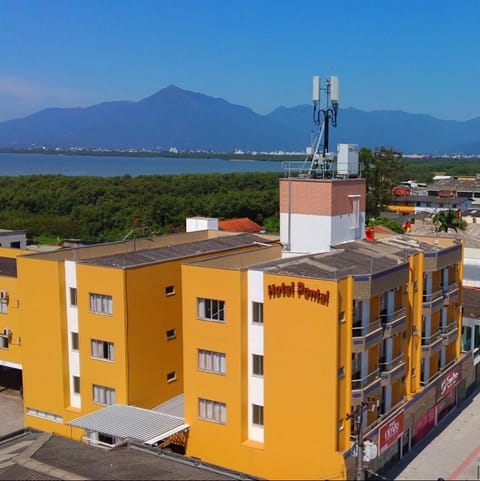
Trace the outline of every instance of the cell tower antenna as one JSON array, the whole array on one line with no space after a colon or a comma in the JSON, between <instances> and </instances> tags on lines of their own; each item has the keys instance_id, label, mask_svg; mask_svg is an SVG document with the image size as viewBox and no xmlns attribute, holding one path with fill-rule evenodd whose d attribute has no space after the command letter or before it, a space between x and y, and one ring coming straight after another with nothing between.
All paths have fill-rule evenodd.
<instances>
[{"instance_id":1,"label":"cell tower antenna","mask_svg":"<svg viewBox=\"0 0 480 481\"><path fill-rule=\"evenodd\" d=\"M329 130L330 122L333 127L337 127L337 119L339 104L339 81L337 76L329 75L325 82L325 87L322 88L321 79L318 75L313 77L313 120L315 125L321 126L317 138L312 144L312 156L310 170L310 174L314 173L320 167L324 178L328 174L329 166ZM321 102L321 93L322 89L325 93L325 105L322 109ZM330 71L330 67L328 67L328 72Z\"/></svg>"}]
</instances>

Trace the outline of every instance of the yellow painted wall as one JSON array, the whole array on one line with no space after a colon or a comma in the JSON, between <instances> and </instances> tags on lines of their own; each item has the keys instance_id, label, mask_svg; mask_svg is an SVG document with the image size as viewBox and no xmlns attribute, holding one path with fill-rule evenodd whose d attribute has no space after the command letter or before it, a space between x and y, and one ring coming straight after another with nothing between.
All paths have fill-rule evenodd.
<instances>
[{"instance_id":1,"label":"yellow painted wall","mask_svg":"<svg viewBox=\"0 0 480 481\"><path fill-rule=\"evenodd\" d=\"M77 264L77 293L79 337L81 393L82 411L83 415L96 410L104 406L93 402L93 384L115 388L116 403L128 404L127 381L127 357L125 311L126 313L124 290L125 277L122 269L100 267L86 264ZM90 312L89 293L112 295L112 316ZM114 361L96 359L91 357L91 339L114 342Z\"/></svg>"},{"instance_id":2,"label":"yellow painted wall","mask_svg":"<svg viewBox=\"0 0 480 481\"><path fill-rule=\"evenodd\" d=\"M14 277L2 275L0 271L0 291L6 291L8 295L7 313L0 313L0 333L6 328L12 330L12 337L8 349L0 349L0 362L11 363L22 367L22 326L20 312L20 299L18 285L18 275ZM9 248L0 248L0 257L12 259L28 252L24 250Z\"/></svg>"},{"instance_id":3,"label":"yellow painted wall","mask_svg":"<svg viewBox=\"0 0 480 481\"><path fill-rule=\"evenodd\" d=\"M127 323L128 353L128 397L129 403L140 407L151 408L183 392L182 310L181 261L167 263L126 270ZM167 340L166 331L174 328L176 332L175 339ZM176 380L168 383L166 379L167 373L176 372ZM174 294L166 296L165 290L167 286L174 286Z\"/></svg>"},{"instance_id":4,"label":"yellow painted wall","mask_svg":"<svg viewBox=\"0 0 480 481\"><path fill-rule=\"evenodd\" d=\"M68 373L65 369L67 357L65 305L64 263L33 260L28 257L20 257L17 262L19 290L21 301L23 368L24 406L63 416L65 407L69 404L68 383ZM32 416L25 416L25 426L41 429L45 429L45 421ZM51 423L53 427L62 426L57 423Z\"/></svg>"},{"instance_id":5,"label":"yellow painted wall","mask_svg":"<svg viewBox=\"0 0 480 481\"><path fill-rule=\"evenodd\" d=\"M186 454L214 463L269 479L308 479L346 476L342 454L338 453L337 423L346 413L338 413L338 393L336 389L339 363L337 346L339 342L339 323L338 306L342 304L337 293L336 283L265 275L264 329L265 335L264 356L264 444L248 440L248 404L247 315L246 272L187 265L183 267L184 313L185 421L191 426ZM303 281L308 288L330 291L329 305L326 306L297 297L268 299L268 284ZM196 319L197 297L225 300L226 304L226 323L212 322ZM197 371L197 348L226 353L226 376ZM225 425L198 419L198 397L227 403L227 421ZM342 352L349 352L345 344ZM344 285L344 296L348 289Z\"/></svg>"}]
</instances>

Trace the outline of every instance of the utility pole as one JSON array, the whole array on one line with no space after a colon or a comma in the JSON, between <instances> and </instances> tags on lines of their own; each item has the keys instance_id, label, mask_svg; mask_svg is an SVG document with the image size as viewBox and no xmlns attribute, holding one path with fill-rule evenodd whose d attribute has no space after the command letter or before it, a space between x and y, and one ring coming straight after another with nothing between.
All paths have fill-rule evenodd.
<instances>
[{"instance_id":1,"label":"utility pole","mask_svg":"<svg viewBox=\"0 0 480 481\"><path fill-rule=\"evenodd\" d=\"M362 481L366 478L364 477L363 458L363 449L364 445L363 438L363 425L364 413L369 410L374 411L378 409L379 401L377 398L372 397L368 397L366 401L363 401L359 404L351 407L351 412L346 414L346 419L349 420L349 419L353 420L352 434L355 436L356 456L356 471L355 480Z\"/></svg>"}]
</instances>

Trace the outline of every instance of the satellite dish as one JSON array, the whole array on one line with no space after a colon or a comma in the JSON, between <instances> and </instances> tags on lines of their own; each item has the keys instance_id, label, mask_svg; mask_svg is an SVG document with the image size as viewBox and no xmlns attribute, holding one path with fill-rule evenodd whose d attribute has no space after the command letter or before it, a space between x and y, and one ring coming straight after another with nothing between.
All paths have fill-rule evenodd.
<instances>
[{"instance_id":1,"label":"satellite dish","mask_svg":"<svg viewBox=\"0 0 480 481\"><path fill-rule=\"evenodd\" d=\"M363 460L367 462L376 458L378 453L378 449L376 445L370 441L365 441L364 444L363 456Z\"/></svg>"}]
</instances>

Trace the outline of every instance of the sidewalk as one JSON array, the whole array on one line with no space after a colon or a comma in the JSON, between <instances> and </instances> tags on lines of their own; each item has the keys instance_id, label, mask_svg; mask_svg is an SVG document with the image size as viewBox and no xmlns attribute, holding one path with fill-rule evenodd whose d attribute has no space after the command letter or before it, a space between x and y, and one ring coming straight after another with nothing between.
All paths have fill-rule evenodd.
<instances>
[{"instance_id":1,"label":"sidewalk","mask_svg":"<svg viewBox=\"0 0 480 481\"><path fill-rule=\"evenodd\" d=\"M457 410L445 419L417 445L391 470L384 476L388 479L405 480L436 480L440 478L447 480L480 480L480 391L476 390L472 397L468 398Z\"/></svg>"}]
</instances>

